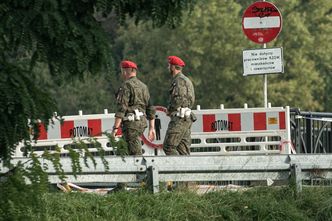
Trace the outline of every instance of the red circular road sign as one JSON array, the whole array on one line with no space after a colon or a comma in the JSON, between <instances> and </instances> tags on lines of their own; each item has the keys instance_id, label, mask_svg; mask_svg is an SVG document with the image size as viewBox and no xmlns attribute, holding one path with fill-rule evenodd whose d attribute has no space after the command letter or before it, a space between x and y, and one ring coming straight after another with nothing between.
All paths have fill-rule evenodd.
<instances>
[{"instance_id":1,"label":"red circular road sign","mask_svg":"<svg viewBox=\"0 0 332 221\"><path fill-rule=\"evenodd\" d=\"M252 41L256 43L261 44L269 42L276 38L280 32L282 27L282 17L277 7L273 3L263 1L259 1L254 3L247 8L244 12L242 19L242 28L245 35Z\"/></svg>"}]
</instances>

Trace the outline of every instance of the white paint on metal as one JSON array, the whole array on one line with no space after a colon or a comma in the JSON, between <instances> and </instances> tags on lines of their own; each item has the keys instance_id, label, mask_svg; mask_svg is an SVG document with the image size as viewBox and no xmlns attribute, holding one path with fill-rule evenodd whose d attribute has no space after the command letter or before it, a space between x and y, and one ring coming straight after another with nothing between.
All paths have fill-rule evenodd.
<instances>
[{"instance_id":1,"label":"white paint on metal","mask_svg":"<svg viewBox=\"0 0 332 221\"><path fill-rule=\"evenodd\" d=\"M261 17L263 18L257 17L245 17L243 23L244 28L247 29L254 29L273 28L279 28L281 25L281 18L278 16L271 16L267 17Z\"/></svg>"}]
</instances>

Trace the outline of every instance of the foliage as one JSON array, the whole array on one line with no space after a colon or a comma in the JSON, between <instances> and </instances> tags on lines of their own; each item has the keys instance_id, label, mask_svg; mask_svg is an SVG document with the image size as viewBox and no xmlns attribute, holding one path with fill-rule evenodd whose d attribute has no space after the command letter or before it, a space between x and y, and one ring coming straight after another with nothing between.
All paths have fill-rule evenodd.
<instances>
[{"instance_id":1,"label":"foliage","mask_svg":"<svg viewBox=\"0 0 332 221\"><path fill-rule=\"evenodd\" d=\"M124 157L123 156L129 155L129 152L128 145L125 140L121 137L114 138L110 133L104 133L108 138L112 147L114 148L116 155Z\"/></svg>"},{"instance_id":2,"label":"foliage","mask_svg":"<svg viewBox=\"0 0 332 221\"><path fill-rule=\"evenodd\" d=\"M194 0L174 0L170 2L166 1L162 1L146 0L142 1L130 0L97 0L96 2L97 10L101 11L106 15L113 11L119 18L121 23L124 23L128 15L134 19L136 24L141 21L151 20L154 26L162 26L166 24L171 27L173 27L181 22L182 15L187 9L191 9L196 1Z\"/></svg>"},{"instance_id":3,"label":"foliage","mask_svg":"<svg viewBox=\"0 0 332 221\"><path fill-rule=\"evenodd\" d=\"M7 180L0 182L0 221L19 220L45 220L44 213L46 208L44 202L40 200L45 191L40 191L45 188L45 184L37 183L35 179L31 179L34 183L31 185L26 185L25 179L30 173L23 169L23 165L20 165L10 172L7 177L0 177L2 181L3 178ZM34 174L32 177L36 176Z\"/></svg>"},{"instance_id":4,"label":"foliage","mask_svg":"<svg viewBox=\"0 0 332 221\"><path fill-rule=\"evenodd\" d=\"M170 192L162 192L156 195L143 191L129 192L122 191L105 196L83 193L47 193L42 196L43 209L38 210L32 203L28 211L34 210L35 213L28 213L28 218L41 219L38 217L44 217L45 220L207 220L278 220L292 221L297 220L331 220L331 205L332 193L330 188L305 188L301 194L296 198L292 195L292 190L286 187L278 188L268 187L270 188L254 188L246 190L231 191L227 190L207 193L202 195L199 195L191 191L185 190ZM0 201L0 221L8 218L2 209L5 202L1 196ZM13 220L20 216L19 208L23 204L14 204L15 212L11 213Z\"/></svg>"},{"instance_id":5,"label":"foliage","mask_svg":"<svg viewBox=\"0 0 332 221\"><path fill-rule=\"evenodd\" d=\"M18 142L23 140L28 141L30 140L30 126L34 131L35 137L37 137L39 133L38 123L40 119L48 125L48 119L56 109L54 99L50 98L42 89L35 85L34 80L31 74L20 66L8 63L5 63L4 66L0 67L0 73L1 77L0 82L0 130L0 156L8 160Z\"/></svg>"},{"instance_id":6,"label":"foliage","mask_svg":"<svg viewBox=\"0 0 332 221\"><path fill-rule=\"evenodd\" d=\"M166 105L170 77L167 71L167 55L177 55L183 58L187 64L184 71L193 81L196 90L197 102L204 108L218 108L220 103L224 104L226 108L242 107L245 102L251 107L263 106L263 76L242 77L242 50L247 49L261 48L262 46L249 41L241 31L241 20L243 12L253 1L224 1L210 0L197 3L191 14L184 17L182 23L172 30L165 27L153 30L149 24L136 26L130 21L126 27L120 27L113 49L122 56L118 56L136 60L140 68L139 76L149 87L155 104ZM274 1L283 15L283 29L277 39L267 44L267 48L278 47L283 47L285 67L285 74L268 75L268 100L274 106L290 106L312 111L329 111L331 102L329 102L330 97L331 66L330 62L331 32L331 15L332 3L301 1L292 0L286 3L282 1Z\"/></svg>"},{"instance_id":7,"label":"foliage","mask_svg":"<svg viewBox=\"0 0 332 221\"><path fill-rule=\"evenodd\" d=\"M152 20L155 25L161 25L165 24L174 25L180 21L183 10L189 8L194 4L194 0L175 0L172 4L162 1L92 0L71 1L67 0L5 0L0 3L0 65L1 79L0 87L1 97L0 101L1 119L0 158L8 159L11 155L16 144L20 141L25 140L29 141L30 137L27 125L29 120L34 124L37 119L41 119L46 124L56 109L54 100L47 88L42 85L35 85L34 81L40 73L38 65L47 67L46 71L50 73L53 81L59 83L70 80L76 77L82 77L88 73L97 74L103 72L109 74L112 67L111 50L110 42L101 25L100 21L110 13L117 14L120 21L124 20L128 14L137 21ZM38 126L34 125L34 129L38 130Z\"/></svg>"}]
</instances>

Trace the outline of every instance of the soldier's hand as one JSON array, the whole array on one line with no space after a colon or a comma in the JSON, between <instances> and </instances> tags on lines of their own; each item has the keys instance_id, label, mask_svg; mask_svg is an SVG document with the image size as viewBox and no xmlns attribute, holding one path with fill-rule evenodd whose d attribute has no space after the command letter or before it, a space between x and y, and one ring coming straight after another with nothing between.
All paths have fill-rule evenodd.
<instances>
[{"instance_id":1,"label":"soldier's hand","mask_svg":"<svg viewBox=\"0 0 332 221\"><path fill-rule=\"evenodd\" d=\"M115 138L117 133L118 129L113 129L111 133L111 135L114 139Z\"/></svg>"},{"instance_id":2,"label":"soldier's hand","mask_svg":"<svg viewBox=\"0 0 332 221\"><path fill-rule=\"evenodd\" d=\"M148 138L151 142L152 141L155 139L156 135L155 129L149 129Z\"/></svg>"}]
</instances>

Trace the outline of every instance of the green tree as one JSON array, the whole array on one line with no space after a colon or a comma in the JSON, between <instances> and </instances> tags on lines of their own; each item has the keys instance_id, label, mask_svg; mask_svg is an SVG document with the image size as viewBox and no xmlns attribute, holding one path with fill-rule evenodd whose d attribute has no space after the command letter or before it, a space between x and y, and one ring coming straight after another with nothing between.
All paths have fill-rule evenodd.
<instances>
[{"instance_id":1,"label":"green tree","mask_svg":"<svg viewBox=\"0 0 332 221\"><path fill-rule=\"evenodd\" d=\"M249 41L241 31L241 20L244 11L253 1L225 1L211 0L197 3L191 14L184 17L183 22L173 30L164 27L152 30L150 24L136 26L131 23L120 29L114 46L121 55L137 61L140 66L141 73L140 77L148 84L156 104L165 105L167 100L167 91L170 78L167 73L166 67L167 63L166 59L168 55L177 55L183 58L187 64L184 71L193 79L196 90L197 100L196 104L201 104L203 108L217 108L222 102L226 108L235 107L242 107L245 102L251 107L263 106L263 76L257 76L243 77L242 62L242 50L262 48L262 46ZM328 110L326 102L329 98L327 82L331 79L329 59L331 55L329 50L330 28L326 31L322 30L331 24L331 4L326 4L295 0L286 2L275 1L276 6L280 9L283 17L283 29L277 39L267 44L267 48L278 47L283 47L285 66L285 72L281 74L268 75L268 100L274 106L290 106L313 111Z\"/></svg>"},{"instance_id":2,"label":"green tree","mask_svg":"<svg viewBox=\"0 0 332 221\"><path fill-rule=\"evenodd\" d=\"M157 1L149 0L145 1L127 0L80 0L76 1L66 0L5 0L0 3L0 65L0 72L1 76L0 89L1 94L0 103L1 114L0 119L1 123L0 128L0 158L8 159L19 141L23 140L30 141L30 135L27 127L28 121L34 129L36 137L38 133L37 119L41 119L46 123L56 109L56 104L47 89L33 83L39 74L37 66L45 64L54 81L59 82L67 81L77 76L83 78L84 74L95 74L103 72L110 73L112 66L110 41L97 18L104 17L111 13L116 14L121 22L132 16L136 23L142 20L151 20L155 26L167 24L173 26L181 21L182 12L194 4L194 0Z\"/></svg>"}]
</instances>

